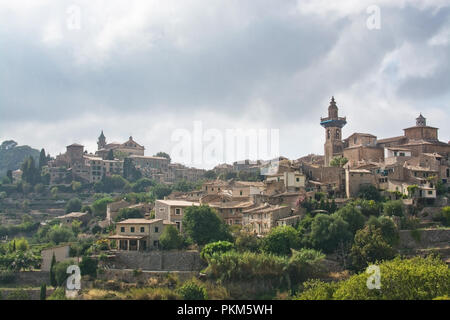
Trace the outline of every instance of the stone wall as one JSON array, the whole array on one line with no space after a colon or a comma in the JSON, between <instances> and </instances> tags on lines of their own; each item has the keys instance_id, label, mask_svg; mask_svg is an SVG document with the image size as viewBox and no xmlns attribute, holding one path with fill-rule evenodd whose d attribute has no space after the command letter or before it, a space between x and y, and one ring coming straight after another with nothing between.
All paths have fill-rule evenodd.
<instances>
[{"instance_id":1,"label":"stone wall","mask_svg":"<svg viewBox=\"0 0 450 320\"><path fill-rule=\"evenodd\" d=\"M174 275L182 282L190 279L197 276L199 272L193 271L144 271L136 273L132 270L116 269L108 269L110 270L105 270L98 274L97 279L102 280L114 280L129 283L143 282L145 283L151 278L162 279L170 274ZM83 288L87 287L87 286L82 283Z\"/></svg>"},{"instance_id":2,"label":"stone wall","mask_svg":"<svg viewBox=\"0 0 450 320\"><path fill-rule=\"evenodd\" d=\"M34 288L16 289L10 288L12 289L0 289L0 294L3 300L19 300L15 299L11 298L10 294L14 294L18 292L18 290L21 294L21 297L24 293L25 294L24 298L19 299L21 300L40 300L40 288ZM46 293L47 297L53 293L54 289L52 288L47 288Z\"/></svg>"},{"instance_id":3,"label":"stone wall","mask_svg":"<svg viewBox=\"0 0 450 320\"><path fill-rule=\"evenodd\" d=\"M198 271L205 267L205 262L201 259L198 251L162 251L140 252L132 252L118 251L114 253L113 257L110 258L106 264L110 269L138 269L154 271Z\"/></svg>"},{"instance_id":4,"label":"stone wall","mask_svg":"<svg viewBox=\"0 0 450 320\"><path fill-rule=\"evenodd\" d=\"M413 232L410 230L403 230L399 231L400 239L399 247L407 249L426 248L433 247L440 244L445 243L450 243L450 229L427 229L425 230L417 230L420 234L420 239L415 240L413 236Z\"/></svg>"},{"instance_id":5,"label":"stone wall","mask_svg":"<svg viewBox=\"0 0 450 320\"><path fill-rule=\"evenodd\" d=\"M44 283L48 285L50 284L50 277L49 272L43 271L20 271L22 272L18 272L14 273L14 279L15 277L13 284L18 287L39 287Z\"/></svg>"}]
</instances>

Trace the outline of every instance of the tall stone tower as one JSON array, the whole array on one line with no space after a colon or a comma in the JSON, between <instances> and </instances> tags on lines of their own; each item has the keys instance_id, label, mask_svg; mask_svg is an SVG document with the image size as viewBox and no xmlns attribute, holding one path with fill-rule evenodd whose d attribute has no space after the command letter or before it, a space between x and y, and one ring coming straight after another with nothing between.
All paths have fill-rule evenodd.
<instances>
[{"instance_id":1,"label":"tall stone tower","mask_svg":"<svg viewBox=\"0 0 450 320\"><path fill-rule=\"evenodd\" d=\"M328 108L328 117L322 118L320 124L325 128L326 140L324 147L325 157L325 166L330 166L330 161L336 156L342 155L344 147L344 144L342 140L342 129L346 123L346 117L338 117L338 108L335 101L334 97L332 97L330 104Z\"/></svg>"},{"instance_id":2,"label":"tall stone tower","mask_svg":"<svg viewBox=\"0 0 450 320\"><path fill-rule=\"evenodd\" d=\"M103 130L101 131L101 135L99 136L97 144L98 144L98 150L103 149L106 145L106 139L104 135Z\"/></svg>"}]
</instances>

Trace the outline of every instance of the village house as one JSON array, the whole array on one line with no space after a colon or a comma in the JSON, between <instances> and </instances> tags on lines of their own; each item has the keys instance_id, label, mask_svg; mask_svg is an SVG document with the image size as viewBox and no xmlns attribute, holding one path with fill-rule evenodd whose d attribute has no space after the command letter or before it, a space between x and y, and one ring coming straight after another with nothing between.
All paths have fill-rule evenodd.
<instances>
[{"instance_id":1,"label":"village house","mask_svg":"<svg viewBox=\"0 0 450 320\"><path fill-rule=\"evenodd\" d=\"M160 238L164 230L165 226L174 224L170 222L162 219L154 219L150 220L144 219L127 219L116 224L116 231L115 235L109 236L108 239L116 242L116 250L135 251L145 251L159 248L160 244L159 243Z\"/></svg>"},{"instance_id":2,"label":"village house","mask_svg":"<svg viewBox=\"0 0 450 320\"><path fill-rule=\"evenodd\" d=\"M263 235L269 233L271 229L278 226L278 220L283 225L287 225L290 223L296 223L300 217L292 215L291 207L285 206L281 206L277 205L273 206L266 203L253 208L248 209L243 211L242 215L243 219L242 223L245 228L250 232L254 233L258 235ZM280 219L291 217L291 219L281 221Z\"/></svg>"},{"instance_id":3,"label":"village house","mask_svg":"<svg viewBox=\"0 0 450 320\"><path fill-rule=\"evenodd\" d=\"M84 224L88 223L91 217L87 212L73 212L54 218L60 220L62 225L64 225L71 226L73 221L78 221Z\"/></svg>"},{"instance_id":4,"label":"village house","mask_svg":"<svg viewBox=\"0 0 450 320\"><path fill-rule=\"evenodd\" d=\"M194 206L200 206L200 203L196 202L192 202L181 200L155 200L155 219L163 219L175 224L178 230L181 232L183 231L182 225L182 221L184 214L184 210L189 207Z\"/></svg>"}]
</instances>

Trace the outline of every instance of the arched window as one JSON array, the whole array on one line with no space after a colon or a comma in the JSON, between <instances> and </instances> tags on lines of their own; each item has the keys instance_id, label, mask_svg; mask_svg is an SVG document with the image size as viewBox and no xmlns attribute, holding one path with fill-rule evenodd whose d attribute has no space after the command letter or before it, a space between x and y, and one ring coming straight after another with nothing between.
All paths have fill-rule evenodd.
<instances>
[{"instance_id":1,"label":"arched window","mask_svg":"<svg viewBox=\"0 0 450 320\"><path fill-rule=\"evenodd\" d=\"M340 129L336 129L336 139L340 139Z\"/></svg>"},{"instance_id":2,"label":"arched window","mask_svg":"<svg viewBox=\"0 0 450 320\"><path fill-rule=\"evenodd\" d=\"M327 138L330 139L330 134L331 136L330 130L329 128L327 131Z\"/></svg>"}]
</instances>

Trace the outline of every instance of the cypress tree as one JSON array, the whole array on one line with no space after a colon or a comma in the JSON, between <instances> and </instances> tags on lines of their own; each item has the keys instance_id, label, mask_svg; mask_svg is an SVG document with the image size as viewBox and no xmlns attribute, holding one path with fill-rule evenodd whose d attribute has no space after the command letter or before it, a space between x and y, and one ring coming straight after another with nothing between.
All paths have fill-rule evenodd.
<instances>
[{"instance_id":1,"label":"cypress tree","mask_svg":"<svg viewBox=\"0 0 450 320\"><path fill-rule=\"evenodd\" d=\"M41 285L40 290L40 300L46 300L46 285L45 283Z\"/></svg>"},{"instance_id":2,"label":"cypress tree","mask_svg":"<svg viewBox=\"0 0 450 320\"><path fill-rule=\"evenodd\" d=\"M47 165L47 158L44 148L42 148L40 152L39 161L39 170L41 170L43 166Z\"/></svg>"},{"instance_id":3,"label":"cypress tree","mask_svg":"<svg viewBox=\"0 0 450 320\"><path fill-rule=\"evenodd\" d=\"M57 285L56 278L54 272L54 267L56 263L56 258L54 252L51 260L50 273L50 284L54 287L58 286Z\"/></svg>"}]
</instances>

